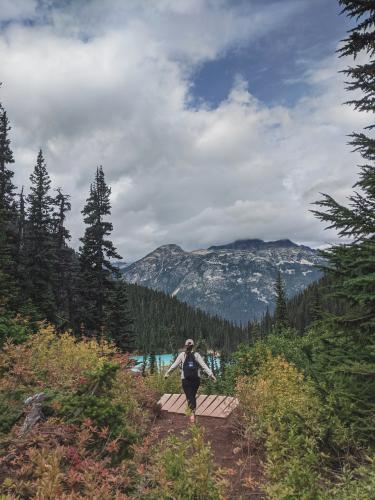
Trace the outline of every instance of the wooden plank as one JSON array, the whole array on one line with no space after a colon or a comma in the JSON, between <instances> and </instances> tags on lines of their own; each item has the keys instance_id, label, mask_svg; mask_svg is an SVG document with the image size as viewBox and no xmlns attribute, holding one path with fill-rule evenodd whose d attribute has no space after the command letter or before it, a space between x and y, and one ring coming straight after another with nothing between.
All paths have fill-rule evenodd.
<instances>
[{"instance_id":1,"label":"wooden plank","mask_svg":"<svg viewBox=\"0 0 375 500\"><path fill-rule=\"evenodd\" d=\"M168 412L176 412L180 406L184 403L185 399L186 398L184 394L180 394L177 399L175 399L174 403L168 408Z\"/></svg>"},{"instance_id":2,"label":"wooden plank","mask_svg":"<svg viewBox=\"0 0 375 500\"><path fill-rule=\"evenodd\" d=\"M188 405L186 398L184 402L182 405L176 412L176 413L183 414L185 413L188 406ZM199 407L208 396L206 395L199 395L196 400L197 401L197 405L196 410L197 411Z\"/></svg>"},{"instance_id":3,"label":"wooden plank","mask_svg":"<svg viewBox=\"0 0 375 500\"><path fill-rule=\"evenodd\" d=\"M163 406L168 400L171 396L171 394L165 394L159 399L158 404L161 405L162 408Z\"/></svg>"},{"instance_id":4,"label":"wooden plank","mask_svg":"<svg viewBox=\"0 0 375 500\"><path fill-rule=\"evenodd\" d=\"M188 406L186 398L185 399L182 404L178 409L179 410L174 410L175 413L181 414L185 414L187 407Z\"/></svg>"},{"instance_id":5,"label":"wooden plank","mask_svg":"<svg viewBox=\"0 0 375 500\"><path fill-rule=\"evenodd\" d=\"M230 404L231 398L227 396L223 396L222 399L219 404L215 409L213 409L209 416L220 418L221 418L225 415L223 415L223 410Z\"/></svg>"},{"instance_id":6,"label":"wooden plank","mask_svg":"<svg viewBox=\"0 0 375 500\"><path fill-rule=\"evenodd\" d=\"M233 396L227 396L227 397L216 409L210 416L215 417L222 418L226 418L238 405L238 401L237 399L232 397Z\"/></svg>"},{"instance_id":7,"label":"wooden plank","mask_svg":"<svg viewBox=\"0 0 375 500\"><path fill-rule=\"evenodd\" d=\"M182 396L178 401L179 406L177 406L177 402L171 410L171 411L175 413L184 413L186 408L187 404L186 396L184 394L180 395Z\"/></svg>"},{"instance_id":8,"label":"wooden plank","mask_svg":"<svg viewBox=\"0 0 375 500\"><path fill-rule=\"evenodd\" d=\"M215 400L217 396L215 395L211 395L207 397L196 411L195 414L198 415L202 415L202 412Z\"/></svg>"},{"instance_id":9,"label":"wooden plank","mask_svg":"<svg viewBox=\"0 0 375 500\"><path fill-rule=\"evenodd\" d=\"M225 416L226 417L238 406L239 402L237 398L232 398L232 400L228 406L224 409L223 413Z\"/></svg>"},{"instance_id":10,"label":"wooden plank","mask_svg":"<svg viewBox=\"0 0 375 500\"><path fill-rule=\"evenodd\" d=\"M203 403L206 399L209 396L205 395L199 395L197 398L197 404L196 411L198 411L198 410Z\"/></svg>"},{"instance_id":11,"label":"wooden plank","mask_svg":"<svg viewBox=\"0 0 375 500\"><path fill-rule=\"evenodd\" d=\"M197 398L197 404L196 415L207 416L219 418L225 418L237 407L239 403L237 399L229 396L207 395L199 395ZM187 403L185 394L164 394L158 402L161 406L161 410L173 413L184 414L188 405Z\"/></svg>"},{"instance_id":12,"label":"wooden plank","mask_svg":"<svg viewBox=\"0 0 375 500\"><path fill-rule=\"evenodd\" d=\"M215 400L200 414L203 416L211 416L212 412L226 399L226 396L217 396Z\"/></svg>"},{"instance_id":13,"label":"wooden plank","mask_svg":"<svg viewBox=\"0 0 375 500\"><path fill-rule=\"evenodd\" d=\"M164 405L162 409L162 410L167 411L171 410L170 409L175 403L180 396L180 394L172 394L170 398L168 400Z\"/></svg>"}]
</instances>

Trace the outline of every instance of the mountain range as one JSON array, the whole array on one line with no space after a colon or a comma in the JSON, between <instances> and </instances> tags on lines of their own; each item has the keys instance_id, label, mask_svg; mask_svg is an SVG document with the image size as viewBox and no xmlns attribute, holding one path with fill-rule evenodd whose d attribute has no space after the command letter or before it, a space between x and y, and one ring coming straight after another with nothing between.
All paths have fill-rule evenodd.
<instances>
[{"instance_id":1,"label":"mountain range","mask_svg":"<svg viewBox=\"0 0 375 500\"><path fill-rule=\"evenodd\" d=\"M120 268L126 281L162 291L206 312L225 318L239 324L244 324L251 320L260 318L268 309L272 313L275 303L274 282L280 270L285 287L286 296L290 298L321 277L321 272L317 266L324 265L324 260L317 251L306 246L297 244L287 239L267 242L259 239L245 239L226 244L188 252L175 244L163 245L134 263Z\"/></svg>"}]
</instances>

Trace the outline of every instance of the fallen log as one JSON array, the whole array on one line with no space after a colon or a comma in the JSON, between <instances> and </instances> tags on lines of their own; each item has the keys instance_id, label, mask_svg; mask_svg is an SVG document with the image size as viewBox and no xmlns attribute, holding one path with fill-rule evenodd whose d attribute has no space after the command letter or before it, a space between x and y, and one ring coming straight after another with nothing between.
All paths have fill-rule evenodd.
<instances>
[{"instance_id":1,"label":"fallen log","mask_svg":"<svg viewBox=\"0 0 375 500\"><path fill-rule=\"evenodd\" d=\"M42 407L43 402L45 398L45 393L39 393L29 397L24 401L25 409L24 411L26 415L24 422L20 429L19 434L20 437L23 436L29 432L43 416Z\"/></svg>"}]
</instances>

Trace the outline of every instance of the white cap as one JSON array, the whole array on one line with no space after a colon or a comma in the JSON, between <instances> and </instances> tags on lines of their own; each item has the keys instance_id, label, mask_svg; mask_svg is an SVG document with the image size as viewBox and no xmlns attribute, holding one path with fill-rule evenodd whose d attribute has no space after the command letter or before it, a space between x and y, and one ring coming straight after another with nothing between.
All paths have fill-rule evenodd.
<instances>
[{"instance_id":1,"label":"white cap","mask_svg":"<svg viewBox=\"0 0 375 500\"><path fill-rule=\"evenodd\" d=\"M185 342L185 346L192 346L194 345L194 341L191 339L187 339Z\"/></svg>"}]
</instances>

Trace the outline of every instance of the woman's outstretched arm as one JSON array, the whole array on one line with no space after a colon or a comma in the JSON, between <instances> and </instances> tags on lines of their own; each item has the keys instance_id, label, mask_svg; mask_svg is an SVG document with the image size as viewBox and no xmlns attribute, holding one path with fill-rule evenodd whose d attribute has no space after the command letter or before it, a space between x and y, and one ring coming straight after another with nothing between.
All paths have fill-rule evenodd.
<instances>
[{"instance_id":1,"label":"woman's outstretched arm","mask_svg":"<svg viewBox=\"0 0 375 500\"><path fill-rule=\"evenodd\" d=\"M168 369L165 374L165 377L167 377L173 370L177 368L182 361L184 354L184 352L181 352L177 357L176 359Z\"/></svg>"}]
</instances>

